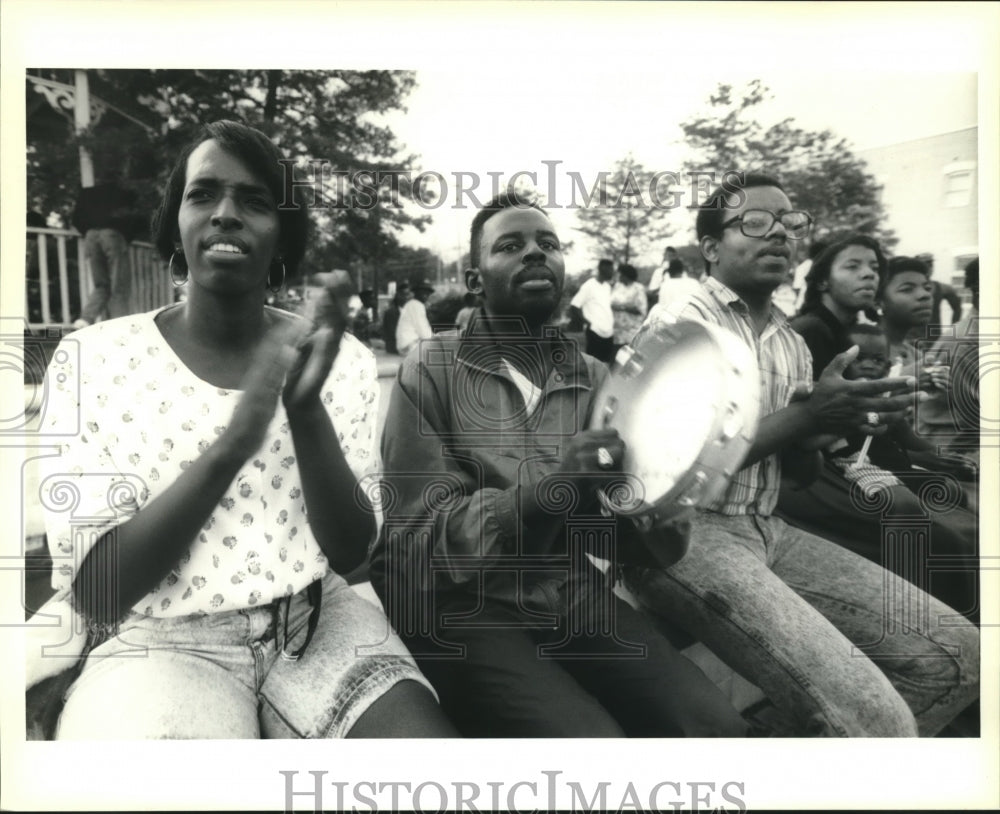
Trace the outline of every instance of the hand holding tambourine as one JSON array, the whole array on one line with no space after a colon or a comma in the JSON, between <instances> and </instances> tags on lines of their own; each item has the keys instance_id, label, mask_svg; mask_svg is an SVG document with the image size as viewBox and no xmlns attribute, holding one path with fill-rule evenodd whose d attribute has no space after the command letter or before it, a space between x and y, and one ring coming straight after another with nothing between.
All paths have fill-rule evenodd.
<instances>
[{"instance_id":1,"label":"hand holding tambourine","mask_svg":"<svg viewBox=\"0 0 1000 814\"><path fill-rule=\"evenodd\" d=\"M753 353L738 337L722 327L692 322L681 322L644 332L633 347L627 346L620 351L610 376L595 399L591 429L614 429L624 443L618 483L598 492L602 504L611 511L631 519L642 531L668 526L689 514L692 509L709 504L722 493L750 449L759 417L759 373Z\"/></svg>"}]
</instances>

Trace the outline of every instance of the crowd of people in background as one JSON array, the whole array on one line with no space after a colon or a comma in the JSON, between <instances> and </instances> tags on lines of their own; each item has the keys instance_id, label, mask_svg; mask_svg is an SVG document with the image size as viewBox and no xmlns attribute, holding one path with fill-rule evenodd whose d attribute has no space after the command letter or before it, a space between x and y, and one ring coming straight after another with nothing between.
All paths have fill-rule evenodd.
<instances>
[{"instance_id":1,"label":"crowd of people in background","mask_svg":"<svg viewBox=\"0 0 1000 814\"><path fill-rule=\"evenodd\" d=\"M663 263L654 268L646 284L639 282L640 272L633 264L600 259L594 272L586 272L561 321L570 333L582 333L584 351L611 364L616 350L633 338L648 312L658 303L663 309L696 293L706 276L703 270L687 266L673 247L665 248ZM906 370L912 369L916 341L930 337L927 327L963 323L963 301L955 287L932 278L933 259L928 255L893 258L892 269L896 270L901 262L928 278L929 304L922 303L916 318L904 315L901 321L896 317L896 285L888 290L889 297L869 297L861 306L852 309L833 304L844 323L880 324L890 339L893 360L909 359ZM431 325L425 324L428 303L435 289L427 278L401 278L381 315L374 314L376 296L369 288L361 292L360 298L364 303L351 330L368 342L375 337L381 338L387 353L405 355L396 340L400 316L405 305L415 299L424 306L422 316L418 305L411 307L412 326L404 323L403 332L410 348L414 337L427 338L433 332L456 327L463 330L480 301L468 292L460 296L461 302L448 312L454 317ZM809 340L817 371L832 359L832 348L839 344L831 334L816 330L818 293L807 277L817 258L831 246L830 240L820 238L810 241L804 249L808 256L794 267L774 292L771 300ZM882 249L874 238L863 235L850 235L846 239L869 246L882 257ZM884 268L876 281L877 294L885 272ZM964 287L970 296L977 296L967 282ZM972 276L978 286L978 270Z\"/></svg>"}]
</instances>

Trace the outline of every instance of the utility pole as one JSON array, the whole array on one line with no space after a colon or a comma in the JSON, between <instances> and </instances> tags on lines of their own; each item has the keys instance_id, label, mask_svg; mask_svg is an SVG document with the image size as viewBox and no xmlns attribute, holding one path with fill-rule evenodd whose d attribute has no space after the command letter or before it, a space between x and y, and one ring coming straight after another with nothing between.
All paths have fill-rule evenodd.
<instances>
[{"instance_id":1,"label":"utility pole","mask_svg":"<svg viewBox=\"0 0 1000 814\"><path fill-rule=\"evenodd\" d=\"M75 71L74 116L74 125L77 136L85 131L90 125L90 107L89 84L86 70L79 69ZM87 188L94 186L94 173L92 159L88 150L81 144L79 152L81 183L82 187Z\"/></svg>"}]
</instances>

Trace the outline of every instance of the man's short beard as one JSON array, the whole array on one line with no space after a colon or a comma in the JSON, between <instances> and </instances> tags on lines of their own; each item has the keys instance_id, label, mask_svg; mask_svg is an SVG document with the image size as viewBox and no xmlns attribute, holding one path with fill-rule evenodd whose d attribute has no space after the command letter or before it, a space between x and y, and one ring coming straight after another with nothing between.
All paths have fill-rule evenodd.
<instances>
[{"instance_id":1,"label":"man's short beard","mask_svg":"<svg viewBox=\"0 0 1000 814\"><path fill-rule=\"evenodd\" d=\"M558 304L551 307L541 305L524 307L520 310L502 313L491 310L487 304L485 309L488 314L502 318L521 319L528 329L540 328L545 325L550 323L558 308Z\"/></svg>"},{"instance_id":2,"label":"man's short beard","mask_svg":"<svg viewBox=\"0 0 1000 814\"><path fill-rule=\"evenodd\" d=\"M557 310L558 306L550 307L544 307L540 305L536 307L528 307L521 313L525 320L530 326L539 327L549 323L552 319Z\"/></svg>"}]
</instances>

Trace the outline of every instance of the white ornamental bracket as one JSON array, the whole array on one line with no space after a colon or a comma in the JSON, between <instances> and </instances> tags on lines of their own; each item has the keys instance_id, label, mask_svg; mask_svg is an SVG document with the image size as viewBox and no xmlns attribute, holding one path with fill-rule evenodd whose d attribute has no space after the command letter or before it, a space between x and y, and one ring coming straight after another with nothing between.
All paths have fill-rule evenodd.
<instances>
[{"instance_id":1,"label":"white ornamental bracket","mask_svg":"<svg viewBox=\"0 0 1000 814\"><path fill-rule=\"evenodd\" d=\"M27 76L34 90L44 96L52 108L72 121L76 133L79 134L101 119L107 106L99 100L90 98L88 77L85 70L75 70L75 86L33 76ZM81 185L86 188L94 186L94 176L92 159L88 150L80 145L79 150Z\"/></svg>"}]
</instances>

